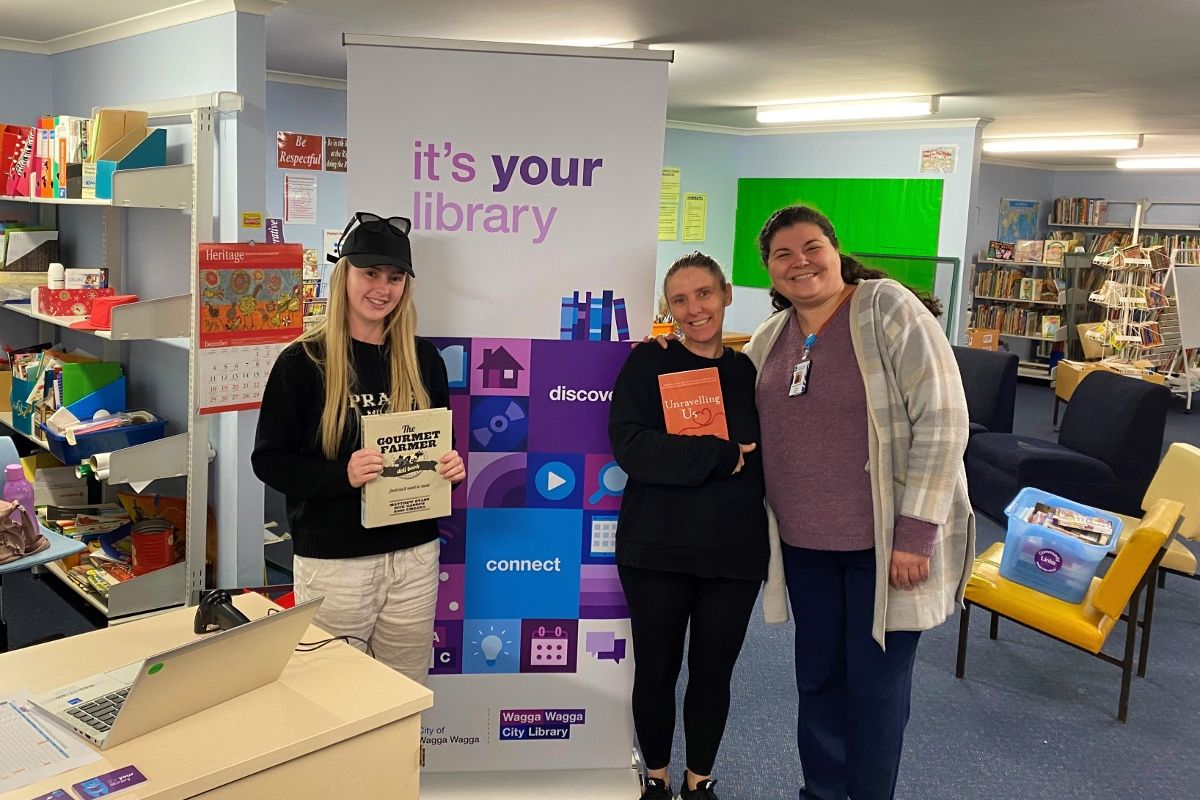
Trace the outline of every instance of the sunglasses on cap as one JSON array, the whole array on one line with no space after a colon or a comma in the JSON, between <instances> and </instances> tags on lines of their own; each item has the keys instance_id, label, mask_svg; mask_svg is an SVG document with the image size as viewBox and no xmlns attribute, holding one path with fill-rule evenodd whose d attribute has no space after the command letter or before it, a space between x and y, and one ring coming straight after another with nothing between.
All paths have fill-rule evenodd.
<instances>
[{"instance_id":1,"label":"sunglasses on cap","mask_svg":"<svg viewBox=\"0 0 1200 800\"><path fill-rule=\"evenodd\" d=\"M385 218L371 212L357 211L347 224L338 240L337 251L340 255L342 251L342 246L351 231L361 229L371 233L379 233L389 230L393 233L402 236L407 236L411 228L411 220L400 216L394 216ZM339 256L332 254L327 254L327 260L332 263L337 263Z\"/></svg>"}]
</instances>

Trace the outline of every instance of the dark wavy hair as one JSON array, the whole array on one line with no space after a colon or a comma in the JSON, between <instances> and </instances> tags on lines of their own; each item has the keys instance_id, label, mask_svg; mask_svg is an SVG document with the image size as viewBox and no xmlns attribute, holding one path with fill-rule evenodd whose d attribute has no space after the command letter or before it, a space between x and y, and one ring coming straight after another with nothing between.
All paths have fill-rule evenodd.
<instances>
[{"instance_id":1,"label":"dark wavy hair","mask_svg":"<svg viewBox=\"0 0 1200 800\"><path fill-rule=\"evenodd\" d=\"M791 206L776 211L765 223L759 235L759 249L764 268L767 264L772 239L779 231L798 224L809 223L816 225L839 252L842 278L845 283L855 283L861 280L881 279L890 277L885 271L865 266L852 257L841 253L836 233L831 221L817 210L806 206ZM944 312L941 301L929 292L908 287L934 318L940 318ZM777 312L792 307L792 303L771 287L770 294L772 305Z\"/></svg>"},{"instance_id":2,"label":"dark wavy hair","mask_svg":"<svg viewBox=\"0 0 1200 800\"><path fill-rule=\"evenodd\" d=\"M861 280L877 279L889 277L884 271L867 267L852 257L840 252L839 244L834 227L827 217L811 207L796 205L777 210L764 224L758 239L761 258L765 268L768 261L772 241L775 235L780 231L798 224L808 223L816 225L839 252L842 278L845 283L855 283ZM776 310L785 310L793 305L772 287L770 294L772 305Z\"/></svg>"},{"instance_id":3,"label":"dark wavy hair","mask_svg":"<svg viewBox=\"0 0 1200 800\"><path fill-rule=\"evenodd\" d=\"M723 289L727 286L728 282L720 265L715 259L699 251L694 251L675 260L670 266L664 276L662 287L663 297L667 296L667 282L672 276L683 268L694 267L705 269L711 273L713 277L717 279L719 286Z\"/></svg>"}]
</instances>

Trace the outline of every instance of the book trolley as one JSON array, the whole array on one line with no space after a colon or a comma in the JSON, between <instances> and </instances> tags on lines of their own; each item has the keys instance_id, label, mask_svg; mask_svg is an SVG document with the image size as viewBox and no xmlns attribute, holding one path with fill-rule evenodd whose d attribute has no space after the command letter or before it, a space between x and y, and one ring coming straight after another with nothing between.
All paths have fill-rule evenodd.
<instances>
[{"instance_id":1,"label":"book trolley","mask_svg":"<svg viewBox=\"0 0 1200 800\"><path fill-rule=\"evenodd\" d=\"M194 603L205 584L209 474L210 449L208 419L197 414L197 312L198 244L214 238L214 162L216 147L214 122L219 114L242 111L245 100L233 92L216 93L144 103L130 103L128 107L146 111L155 124L171 127L189 163L153 167L115 170L111 176L111 199L78 199L35 197L0 197L0 202L41 204L42 222L55 222L59 206L97 207L100 213L102 265L108 269L112 286L125 287L126 268L175 271L176 284L186 269L186 293L142 300L112 309L112 329L79 334L98 339L91 349L107 361L130 363L129 342L155 339L187 364L188 387L185 413L172 415L173 427L184 432L112 452L104 494L111 497L114 486L183 477L186 481L186 560L111 586L107 599L77 587L59 564L50 564L47 569L112 622L179 605ZM173 250L148 254L129 244L126 234L144 224L159 225L160 215L181 214L188 218L189 236ZM32 305L2 304L0 313L19 314L37 319L39 341L59 341L62 330L79 318L43 316ZM152 383L160 374L158 365L143 364ZM0 413L0 424L12 429L12 412ZM29 437L38 447L47 448L45 440Z\"/></svg>"}]
</instances>

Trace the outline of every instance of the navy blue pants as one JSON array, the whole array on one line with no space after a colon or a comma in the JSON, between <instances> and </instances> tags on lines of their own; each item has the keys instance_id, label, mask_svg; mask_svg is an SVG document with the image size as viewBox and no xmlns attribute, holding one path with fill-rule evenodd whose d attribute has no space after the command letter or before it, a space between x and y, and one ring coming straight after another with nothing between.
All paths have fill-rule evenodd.
<instances>
[{"instance_id":1,"label":"navy blue pants","mask_svg":"<svg viewBox=\"0 0 1200 800\"><path fill-rule=\"evenodd\" d=\"M876 573L874 550L841 552L804 549L782 545L785 573L795 625L795 667L799 695L798 748L806 784L799 793L800 800L888 800L894 796L905 727L909 717L912 674L920 632L890 632L885 635L886 651L871 637Z\"/></svg>"}]
</instances>

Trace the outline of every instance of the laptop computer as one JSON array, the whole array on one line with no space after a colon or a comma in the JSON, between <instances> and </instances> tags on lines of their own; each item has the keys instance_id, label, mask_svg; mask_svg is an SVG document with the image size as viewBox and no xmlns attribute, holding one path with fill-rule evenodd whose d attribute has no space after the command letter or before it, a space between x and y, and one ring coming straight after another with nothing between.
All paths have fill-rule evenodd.
<instances>
[{"instance_id":1,"label":"laptop computer","mask_svg":"<svg viewBox=\"0 0 1200 800\"><path fill-rule=\"evenodd\" d=\"M270 683L279 677L323 600L318 598L224 631L214 633L109 672L94 675L32 698L34 704L104 750Z\"/></svg>"}]
</instances>

